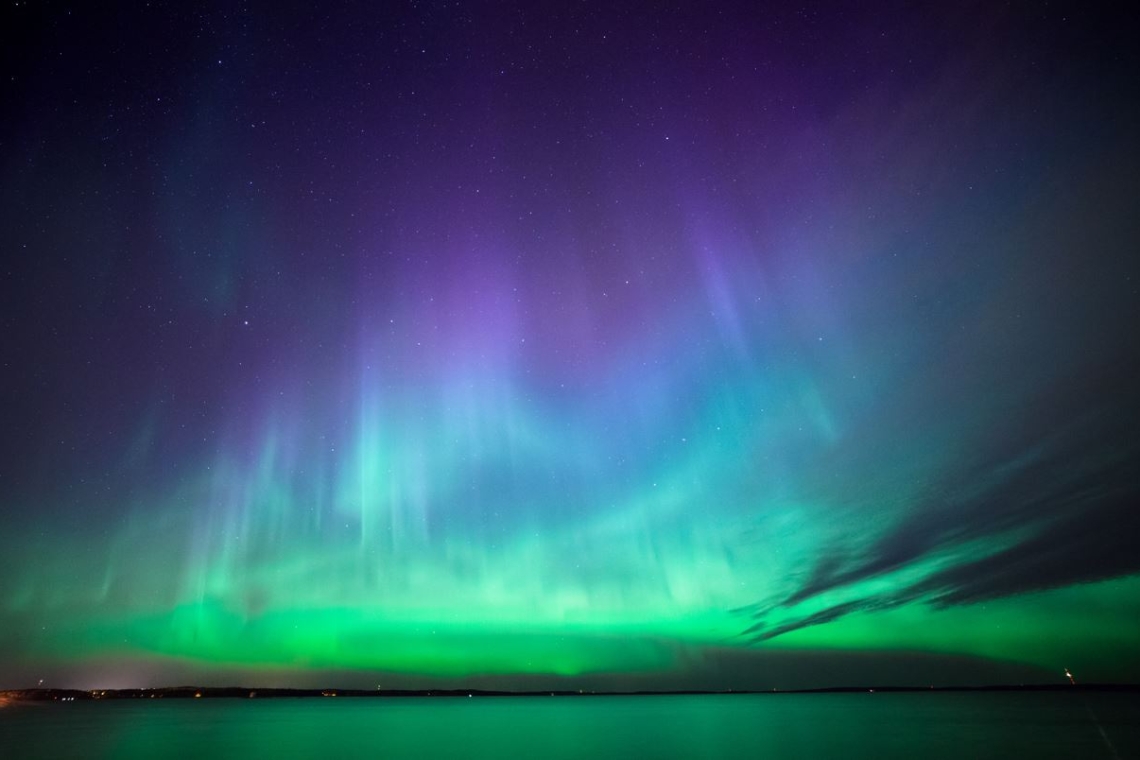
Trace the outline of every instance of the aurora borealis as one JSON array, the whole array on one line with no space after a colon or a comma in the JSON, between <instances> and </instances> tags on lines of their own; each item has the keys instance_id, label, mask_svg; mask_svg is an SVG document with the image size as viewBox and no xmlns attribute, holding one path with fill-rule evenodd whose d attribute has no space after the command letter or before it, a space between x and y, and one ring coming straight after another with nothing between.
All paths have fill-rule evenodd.
<instances>
[{"instance_id":1,"label":"aurora borealis","mask_svg":"<svg viewBox=\"0 0 1140 760\"><path fill-rule=\"evenodd\" d=\"M775 688L868 683L1059 682L1067 666L1080 680L1140 682L1140 313L1137 59L1126 22L1089 7L761 8L749 4L342 3L302 10L273 3L29 4L5 7L0 138L0 686L122 687L198 683L625 688Z\"/></svg>"}]
</instances>

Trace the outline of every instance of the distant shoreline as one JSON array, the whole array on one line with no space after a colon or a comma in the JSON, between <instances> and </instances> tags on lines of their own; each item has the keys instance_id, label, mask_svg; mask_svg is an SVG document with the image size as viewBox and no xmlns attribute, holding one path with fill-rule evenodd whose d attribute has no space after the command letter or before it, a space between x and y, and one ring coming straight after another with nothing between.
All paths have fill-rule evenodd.
<instances>
[{"instance_id":1,"label":"distant shoreline","mask_svg":"<svg viewBox=\"0 0 1140 760\"><path fill-rule=\"evenodd\" d=\"M471 689L375 690L330 688L318 689L240 687L201 687L187 686L133 689L99 689L89 690L38 688L0 690L0 701L62 702L152 699L251 699L334 697L379 697L390 698L413 697L553 697L666 696L861 693L1002 692L1140 692L1140 684L1037 684L1028 685L948 686L890 686L834 687L807 689L732 690L608 691L569 690L517 691Z\"/></svg>"}]
</instances>

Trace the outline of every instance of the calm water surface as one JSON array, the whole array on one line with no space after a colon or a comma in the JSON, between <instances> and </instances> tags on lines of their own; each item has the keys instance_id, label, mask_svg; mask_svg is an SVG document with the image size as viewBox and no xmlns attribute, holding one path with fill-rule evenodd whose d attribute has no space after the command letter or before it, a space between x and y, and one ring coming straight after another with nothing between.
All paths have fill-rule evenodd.
<instances>
[{"instance_id":1,"label":"calm water surface","mask_svg":"<svg viewBox=\"0 0 1140 760\"><path fill-rule=\"evenodd\" d=\"M706 758L721 757L790 758L1078 758L1140 758L1140 696L1125 694L1004 693L856 694L507 698L367 698L164 700L23 704L0 709L0 758L201 758L258 757L288 758L579 757Z\"/></svg>"}]
</instances>

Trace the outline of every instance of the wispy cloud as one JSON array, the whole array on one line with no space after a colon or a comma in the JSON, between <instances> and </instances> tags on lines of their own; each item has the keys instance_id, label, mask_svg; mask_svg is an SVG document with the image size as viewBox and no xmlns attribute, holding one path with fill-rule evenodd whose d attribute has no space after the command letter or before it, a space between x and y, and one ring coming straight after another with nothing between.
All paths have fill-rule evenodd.
<instances>
[{"instance_id":1,"label":"wispy cloud","mask_svg":"<svg viewBox=\"0 0 1140 760\"><path fill-rule=\"evenodd\" d=\"M921 498L909 506L884 534L865 545L855 539L820 558L802 583L782 599L742 610L752 621L741 634L755 641L769 640L793 631L832 622L853 613L919 602L945 607L1140 573L1140 403L1119 403L1125 396L1118 384L1128 382L1119 367L1103 374L1097 384L1070 384L1039 400L1037 409L1010 416L973 443L971 456L945 469Z\"/></svg>"}]
</instances>

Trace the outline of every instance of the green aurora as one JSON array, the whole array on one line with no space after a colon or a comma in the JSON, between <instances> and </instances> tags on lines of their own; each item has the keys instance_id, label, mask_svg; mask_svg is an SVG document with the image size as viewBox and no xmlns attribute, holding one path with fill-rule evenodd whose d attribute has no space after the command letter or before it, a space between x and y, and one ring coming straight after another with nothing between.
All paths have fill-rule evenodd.
<instances>
[{"instance_id":1,"label":"green aurora","mask_svg":"<svg viewBox=\"0 0 1140 760\"><path fill-rule=\"evenodd\" d=\"M1140 682L1140 364L1135 54L1089 11L1063 23L988 9L929 11L818 22L808 67L798 33L737 6L714 19L616 10L514 26L473 10L333 10L320 23L290 9L237 10L243 32L220 10L65 10L50 3L15 10L3 36L20 35L3 121L0 222L8 250L1 283L0 686L119 687L200 684L626 689L759 689L881 684L1040 682ZM136 42L167 39L168 55Z\"/></svg>"}]
</instances>

